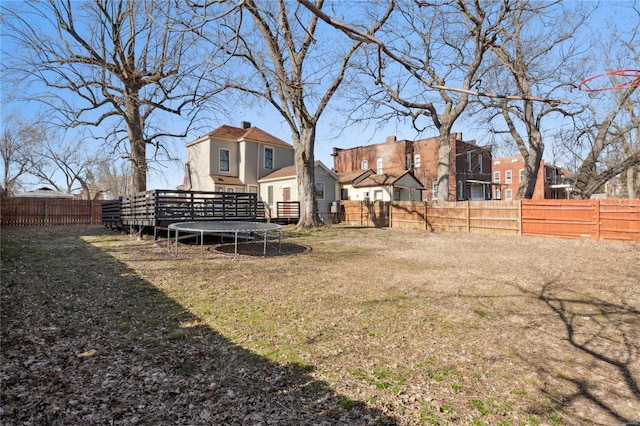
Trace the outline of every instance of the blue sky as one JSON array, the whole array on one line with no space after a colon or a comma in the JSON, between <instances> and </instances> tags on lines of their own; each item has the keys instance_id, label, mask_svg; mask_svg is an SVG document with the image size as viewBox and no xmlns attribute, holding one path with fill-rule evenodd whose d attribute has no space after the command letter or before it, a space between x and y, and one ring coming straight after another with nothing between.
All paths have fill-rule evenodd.
<instances>
[{"instance_id":1,"label":"blue sky","mask_svg":"<svg viewBox=\"0 0 640 426\"><path fill-rule=\"evenodd\" d=\"M334 109L330 108L325 113L319 123L315 148L315 157L330 168L334 165L331 153L334 146L345 148L382 142L389 136L394 135L401 139L413 139L436 136L435 129L419 135L409 123L399 122L389 124L380 129L374 123L359 127L353 126L342 132L333 126L343 121L335 117ZM211 129L223 124L239 126L241 121L247 121L283 140L291 143L291 134L287 125L277 112L267 105L263 108L244 108L238 107L228 111L227 115L234 118L214 117L210 120ZM186 158L186 143L207 132L202 130L199 134L191 134L186 140L175 140L169 148L172 154L182 160L178 163L166 162L159 166L155 165L148 178L148 189L163 188L173 188L182 183L183 177L183 163ZM639 23L630 18L629 14L618 12L618 6L640 6L639 2L634 0L601 2L598 11L590 17L591 34L603 28L606 20L621 28L637 26ZM464 139L476 139L478 144L483 145L490 143L483 129L474 129L475 124L459 120L452 131L463 133ZM23 115L28 116L32 114L40 107L36 104L6 104L4 94L14 89L3 84L2 91L2 114L4 115L17 108L21 110ZM604 69L595 69L585 74L592 75L605 71ZM3 49L7 48L6 39L2 39ZM89 150L100 149L94 145L88 147ZM552 129L555 125L550 123L547 130ZM67 137L77 136L70 132ZM592 1L586 4L597 4ZM6 0L2 4L7 4Z\"/></svg>"}]
</instances>

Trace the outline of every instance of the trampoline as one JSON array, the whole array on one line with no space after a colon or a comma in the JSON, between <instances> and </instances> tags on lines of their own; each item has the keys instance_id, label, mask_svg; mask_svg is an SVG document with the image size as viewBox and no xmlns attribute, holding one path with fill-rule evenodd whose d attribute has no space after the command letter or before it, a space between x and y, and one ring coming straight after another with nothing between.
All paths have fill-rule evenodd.
<instances>
[{"instance_id":1,"label":"trampoline","mask_svg":"<svg viewBox=\"0 0 640 426\"><path fill-rule=\"evenodd\" d=\"M168 226L169 231L168 242L168 251L170 254L171 231L175 231L175 256L178 257L178 243L180 238L179 233L185 233L181 238L186 238L196 236L200 237L200 256L203 260L204 235L210 235L217 234L223 236L233 236L234 240L234 259L237 258L238 242L238 234L263 234L263 255L266 256L267 248L267 237L269 232L278 232L278 253L281 253L281 230L282 226L270 223L254 222L228 221L198 221L196 222L181 222L173 223Z\"/></svg>"}]
</instances>

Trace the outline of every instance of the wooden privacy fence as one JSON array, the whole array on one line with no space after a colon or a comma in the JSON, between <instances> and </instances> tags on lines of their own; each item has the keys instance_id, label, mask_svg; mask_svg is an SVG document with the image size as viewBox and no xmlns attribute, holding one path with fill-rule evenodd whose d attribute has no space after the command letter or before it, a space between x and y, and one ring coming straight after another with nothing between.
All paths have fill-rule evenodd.
<instances>
[{"instance_id":1,"label":"wooden privacy fence","mask_svg":"<svg viewBox=\"0 0 640 426\"><path fill-rule=\"evenodd\" d=\"M343 211L343 222L352 226L369 226L456 232L495 234L622 240L640 240L640 200L537 200L501 201L429 202L380 202L342 201Z\"/></svg>"},{"instance_id":2,"label":"wooden privacy fence","mask_svg":"<svg viewBox=\"0 0 640 426\"><path fill-rule=\"evenodd\" d=\"M4 226L36 226L59 225L101 224L101 202L92 200L81 200L62 198L18 197L0 199L1 213L0 223Z\"/></svg>"}]
</instances>

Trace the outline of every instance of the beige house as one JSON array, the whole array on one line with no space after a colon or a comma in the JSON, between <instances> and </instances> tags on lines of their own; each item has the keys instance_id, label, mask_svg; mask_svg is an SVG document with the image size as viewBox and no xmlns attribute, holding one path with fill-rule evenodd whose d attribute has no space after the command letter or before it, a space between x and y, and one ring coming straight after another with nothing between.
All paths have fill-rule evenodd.
<instances>
[{"instance_id":1,"label":"beige house","mask_svg":"<svg viewBox=\"0 0 640 426\"><path fill-rule=\"evenodd\" d=\"M278 170L260 179L259 178L260 193L260 199L266 203L271 210L272 217L277 217L278 213L276 209L278 202L287 201L299 201L296 167L293 165ZM330 218L332 203L338 200L338 176L320 161L315 161L314 166L315 188L315 192L319 215L326 223Z\"/></svg>"},{"instance_id":2,"label":"beige house","mask_svg":"<svg viewBox=\"0 0 640 426\"><path fill-rule=\"evenodd\" d=\"M259 188L258 180L281 168L290 166L294 164L294 150L292 145L256 127L252 127L249 122L242 122L240 127L224 125L201 137L187 144L187 157L185 183L181 189L199 191L236 192L259 193Z\"/></svg>"}]
</instances>

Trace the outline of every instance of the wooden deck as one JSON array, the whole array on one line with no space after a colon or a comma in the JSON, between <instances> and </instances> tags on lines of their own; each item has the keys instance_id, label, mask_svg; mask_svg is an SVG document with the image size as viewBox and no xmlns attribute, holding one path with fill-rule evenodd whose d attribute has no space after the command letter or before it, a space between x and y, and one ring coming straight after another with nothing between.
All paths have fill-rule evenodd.
<instances>
[{"instance_id":1,"label":"wooden deck","mask_svg":"<svg viewBox=\"0 0 640 426\"><path fill-rule=\"evenodd\" d=\"M116 200L104 201L102 205L102 223L110 228L143 227L166 228L171 223L191 221L248 221L290 223L295 223L299 220L300 207L298 202L278 203L278 217L272 218L265 214L265 208L263 203L258 201L257 194L241 193L165 190L152 190Z\"/></svg>"}]
</instances>

